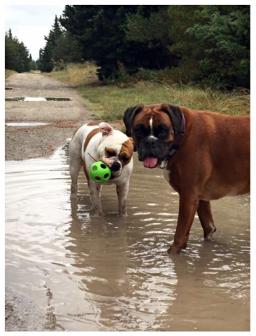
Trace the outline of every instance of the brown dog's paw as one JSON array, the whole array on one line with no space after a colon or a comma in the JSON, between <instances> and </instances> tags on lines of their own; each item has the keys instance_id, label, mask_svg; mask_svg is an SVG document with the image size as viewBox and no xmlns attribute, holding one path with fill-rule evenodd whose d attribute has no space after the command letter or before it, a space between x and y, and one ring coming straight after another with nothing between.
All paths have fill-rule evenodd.
<instances>
[{"instance_id":1,"label":"brown dog's paw","mask_svg":"<svg viewBox=\"0 0 256 336\"><path fill-rule=\"evenodd\" d=\"M178 254L180 253L182 249L186 249L187 245L186 241L185 243L181 244L173 243L169 248L167 251L168 254Z\"/></svg>"},{"instance_id":2,"label":"brown dog's paw","mask_svg":"<svg viewBox=\"0 0 256 336\"><path fill-rule=\"evenodd\" d=\"M182 248L177 246L178 245L173 245L175 244L171 245L167 251L168 254L179 254Z\"/></svg>"},{"instance_id":3,"label":"brown dog's paw","mask_svg":"<svg viewBox=\"0 0 256 336\"><path fill-rule=\"evenodd\" d=\"M213 235L216 231L216 228L213 224L212 227L207 231L209 232L204 232L204 239L207 240L212 240L213 236Z\"/></svg>"}]
</instances>

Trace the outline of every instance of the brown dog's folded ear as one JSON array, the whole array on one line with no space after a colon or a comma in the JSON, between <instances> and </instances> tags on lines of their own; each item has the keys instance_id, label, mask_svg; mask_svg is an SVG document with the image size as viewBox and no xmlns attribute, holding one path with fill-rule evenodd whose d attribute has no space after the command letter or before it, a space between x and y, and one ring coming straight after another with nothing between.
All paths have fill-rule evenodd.
<instances>
[{"instance_id":1,"label":"brown dog's folded ear","mask_svg":"<svg viewBox=\"0 0 256 336\"><path fill-rule=\"evenodd\" d=\"M181 109L177 106L169 104L162 104L161 109L162 111L166 112L169 116L172 122L172 126L174 130L174 133L177 134L182 132L184 127L183 122L183 117Z\"/></svg>"},{"instance_id":2,"label":"brown dog's folded ear","mask_svg":"<svg viewBox=\"0 0 256 336\"><path fill-rule=\"evenodd\" d=\"M131 136L131 131L134 118L138 112L142 109L144 105L141 105L143 104L128 108L124 113L124 115L123 119L126 129L126 134L129 136Z\"/></svg>"}]
</instances>

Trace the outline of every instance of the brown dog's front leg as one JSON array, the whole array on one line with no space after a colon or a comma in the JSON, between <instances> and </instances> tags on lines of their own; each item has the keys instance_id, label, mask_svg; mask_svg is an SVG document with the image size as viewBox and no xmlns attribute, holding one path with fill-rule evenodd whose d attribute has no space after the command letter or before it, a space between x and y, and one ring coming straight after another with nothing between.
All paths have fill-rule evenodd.
<instances>
[{"instance_id":1,"label":"brown dog's front leg","mask_svg":"<svg viewBox=\"0 0 256 336\"><path fill-rule=\"evenodd\" d=\"M212 235L216 230L213 219L211 211L210 203L211 202L207 201L200 200L199 203L197 211L204 233L204 238L206 239L210 239Z\"/></svg>"},{"instance_id":2,"label":"brown dog's front leg","mask_svg":"<svg viewBox=\"0 0 256 336\"><path fill-rule=\"evenodd\" d=\"M177 225L173 243L168 250L168 253L179 253L181 250L186 248L190 230L193 222L196 211L198 207L198 201L195 197L189 196L180 196L179 205L179 212Z\"/></svg>"}]
</instances>

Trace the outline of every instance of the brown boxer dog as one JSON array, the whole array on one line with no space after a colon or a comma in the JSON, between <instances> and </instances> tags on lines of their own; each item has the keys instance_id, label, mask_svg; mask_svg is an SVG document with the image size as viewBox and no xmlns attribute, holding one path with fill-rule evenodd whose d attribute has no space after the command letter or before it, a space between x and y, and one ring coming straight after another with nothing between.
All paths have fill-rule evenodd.
<instances>
[{"instance_id":1,"label":"brown boxer dog","mask_svg":"<svg viewBox=\"0 0 256 336\"><path fill-rule=\"evenodd\" d=\"M211 212L210 201L218 199L228 195L241 195L249 192L250 188L250 120L248 116L232 116L211 112L194 110L184 107L165 104L157 104L153 105L140 105L129 108L125 111L124 120L127 135L133 137L139 160L143 161L145 168L152 168L159 167L164 169L164 176L170 184L179 194L179 212L176 230L173 243L168 250L169 253L178 253L187 246L189 234L196 213L197 211L204 233L204 238L208 239L216 230Z\"/></svg>"}]
</instances>

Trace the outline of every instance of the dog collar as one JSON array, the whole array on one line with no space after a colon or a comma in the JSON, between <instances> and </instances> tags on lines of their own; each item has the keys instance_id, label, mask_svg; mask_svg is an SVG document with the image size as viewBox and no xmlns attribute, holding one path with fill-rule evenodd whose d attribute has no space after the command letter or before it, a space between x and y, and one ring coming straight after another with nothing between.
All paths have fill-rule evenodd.
<instances>
[{"instance_id":1,"label":"dog collar","mask_svg":"<svg viewBox=\"0 0 256 336\"><path fill-rule=\"evenodd\" d=\"M176 153L180 147L181 142L183 138L185 131L185 118L183 113L181 111L181 122L178 129L174 134L174 140L170 147L168 152L167 154L160 164L160 168L164 170L167 166L168 162Z\"/></svg>"}]
</instances>

